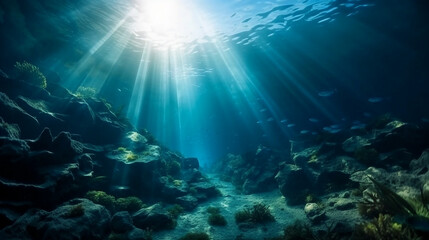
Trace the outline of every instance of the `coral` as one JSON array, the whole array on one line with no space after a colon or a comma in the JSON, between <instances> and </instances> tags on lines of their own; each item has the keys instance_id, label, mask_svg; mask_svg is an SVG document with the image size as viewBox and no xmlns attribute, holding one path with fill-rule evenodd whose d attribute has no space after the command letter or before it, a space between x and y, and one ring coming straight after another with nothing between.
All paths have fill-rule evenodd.
<instances>
[{"instance_id":1,"label":"coral","mask_svg":"<svg viewBox=\"0 0 429 240\"><path fill-rule=\"evenodd\" d=\"M180 240L209 240L210 238L208 234L203 232L196 232L192 233L188 233L179 239Z\"/></svg>"},{"instance_id":2,"label":"coral","mask_svg":"<svg viewBox=\"0 0 429 240\"><path fill-rule=\"evenodd\" d=\"M144 207L144 205L142 201L139 198L131 196L131 197L122 198L118 198L115 202L115 207L116 211L123 211L134 212L139 210Z\"/></svg>"},{"instance_id":3,"label":"coral","mask_svg":"<svg viewBox=\"0 0 429 240\"><path fill-rule=\"evenodd\" d=\"M380 214L377 218L369 222L363 223L357 226L353 234L352 239L357 240L361 239L372 240L386 239L393 240L415 240L419 239L413 230L404 225L394 222L392 216Z\"/></svg>"},{"instance_id":4,"label":"coral","mask_svg":"<svg viewBox=\"0 0 429 240\"><path fill-rule=\"evenodd\" d=\"M184 212L184 208L181 206L177 204L176 204L171 207L167 209L168 213L170 214L173 219L177 219L181 213L182 214Z\"/></svg>"},{"instance_id":5,"label":"coral","mask_svg":"<svg viewBox=\"0 0 429 240\"><path fill-rule=\"evenodd\" d=\"M210 214L208 218L208 223L213 226L225 226L227 225L227 221L226 220L221 214L217 213L215 214Z\"/></svg>"},{"instance_id":6,"label":"coral","mask_svg":"<svg viewBox=\"0 0 429 240\"><path fill-rule=\"evenodd\" d=\"M29 82L33 84L42 88L46 88L47 86L47 81L45 76L40 71L38 67L32 64L25 61L21 62L16 62L14 66L17 76L17 78L28 81Z\"/></svg>"},{"instance_id":7,"label":"coral","mask_svg":"<svg viewBox=\"0 0 429 240\"><path fill-rule=\"evenodd\" d=\"M94 98L96 95L96 89L94 88L81 86L76 90L75 95L76 97L84 99L87 98Z\"/></svg>"},{"instance_id":8,"label":"coral","mask_svg":"<svg viewBox=\"0 0 429 240\"><path fill-rule=\"evenodd\" d=\"M375 164L379 158L379 153L375 150L376 149L363 147L356 150L354 155L355 155L356 160L366 165L371 166Z\"/></svg>"},{"instance_id":9,"label":"coral","mask_svg":"<svg viewBox=\"0 0 429 240\"><path fill-rule=\"evenodd\" d=\"M237 212L235 214L235 219L237 223L244 222L262 223L267 222L275 221L274 217L271 213L268 206L262 203L257 203L252 206L252 208L248 208Z\"/></svg>"},{"instance_id":10,"label":"coral","mask_svg":"<svg viewBox=\"0 0 429 240\"><path fill-rule=\"evenodd\" d=\"M95 203L98 204L105 206L108 209L112 211L114 210L115 204L115 197L106 193L102 191L90 191L86 193L85 197Z\"/></svg>"}]
</instances>

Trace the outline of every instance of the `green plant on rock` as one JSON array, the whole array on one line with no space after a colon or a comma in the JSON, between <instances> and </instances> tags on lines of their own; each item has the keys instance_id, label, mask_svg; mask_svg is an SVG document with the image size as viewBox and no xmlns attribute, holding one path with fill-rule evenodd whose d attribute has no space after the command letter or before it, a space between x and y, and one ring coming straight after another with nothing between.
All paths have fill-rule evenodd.
<instances>
[{"instance_id":1,"label":"green plant on rock","mask_svg":"<svg viewBox=\"0 0 429 240\"><path fill-rule=\"evenodd\" d=\"M111 195L109 195L103 191L90 191L86 193L85 198L86 198L97 204L103 205L103 206L112 211L114 210L115 206L115 197Z\"/></svg>"},{"instance_id":2,"label":"green plant on rock","mask_svg":"<svg viewBox=\"0 0 429 240\"><path fill-rule=\"evenodd\" d=\"M256 203L258 204L254 204L251 208L247 208L242 210L235 213L235 219L237 223L246 222L260 223L276 221L274 217L271 213L268 206L262 203Z\"/></svg>"},{"instance_id":3,"label":"green plant on rock","mask_svg":"<svg viewBox=\"0 0 429 240\"><path fill-rule=\"evenodd\" d=\"M115 150L118 152L119 152L123 153L129 151L124 147L119 147Z\"/></svg>"},{"instance_id":4,"label":"green plant on rock","mask_svg":"<svg viewBox=\"0 0 429 240\"><path fill-rule=\"evenodd\" d=\"M91 87L80 86L76 91L75 94L76 97L84 99L87 98L94 98L96 95L96 89Z\"/></svg>"},{"instance_id":5,"label":"green plant on rock","mask_svg":"<svg viewBox=\"0 0 429 240\"><path fill-rule=\"evenodd\" d=\"M82 204L78 204L71 206L71 207L69 211L66 215L65 217L70 218L74 218L79 217L84 215L84 208Z\"/></svg>"},{"instance_id":6,"label":"green plant on rock","mask_svg":"<svg viewBox=\"0 0 429 240\"><path fill-rule=\"evenodd\" d=\"M188 233L179 239L180 240L210 240L210 238L208 234L204 232L194 232L192 233Z\"/></svg>"},{"instance_id":7,"label":"green plant on rock","mask_svg":"<svg viewBox=\"0 0 429 240\"><path fill-rule=\"evenodd\" d=\"M128 152L126 155L126 157L125 157L127 162L132 162L138 159L139 157L138 155L132 152Z\"/></svg>"},{"instance_id":8,"label":"green plant on rock","mask_svg":"<svg viewBox=\"0 0 429 240\"><path fill-rule=\"evenodd\" d=\"M131 197L121 198L116 199L115 203L115 207L116 211L123 211L134 212L139 210L145 206L142 201L139 198L132 196Z\"/></svg>"},{"instance_id":9,"label":"green plant on rock","mask_svg":"<svg viewBox=\"0 0 429 240\"><path fill-rule=\"evenodd\" d=\"M177 219L180 215L181 214L184 212L184 208L181 206L177 204L174 205L167 209L167 211L173 219Z\"/></svg>"},{"instance_id":10,"label":"green plant on rock","mask_svg":"<svg viewBox=\"0 0 429 240\"><path fill-rule=\"evenodd\" d=\"M415 233L412 229L404 225L394 222L392 216L380 214L377 218L369 222L363 223L357 226L353 234L352 239L355 240L365 239L366 240L377 240L381 239L398 240L416 240L420 239Z\"/></svg>"},{"instance_id":11,"label":"green plant on rock","mask_svg":"<svg viewBox=\"0 0 429 240\"><path fill-rule=\"evenodd\" d=\"M45 76L41 72L38 67L32 64L25 61L21 62L16 62L14 66L17 76L17 78L27 81L33 84L42 88L46 88L47 86L47 81Z\"/></svg>"}]
</instances>

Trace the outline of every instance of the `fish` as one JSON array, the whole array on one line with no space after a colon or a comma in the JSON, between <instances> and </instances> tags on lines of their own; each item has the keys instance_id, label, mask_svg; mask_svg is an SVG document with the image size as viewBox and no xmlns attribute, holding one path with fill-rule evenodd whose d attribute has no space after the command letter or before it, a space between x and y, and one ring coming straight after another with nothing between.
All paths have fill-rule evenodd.
<instances>
[{"instance_id":1,"label":"fish","mask_svg":"<svg viewBox=\"0 0 429 240\"><path fill-rule=\"evenodd\" d=\"M283 119L279 122L283 124L287 123L288 120L287 119Z\"/></svg>"},{"instance_id":2,"label":"fish","mask_svg":"<svg viewBox=\"0 0 429 240\"><path fill-rule=\"evenodd\" d=\"M309 132L309 130L301 130L300 133L303 134L308 134Z\"/></svg>"},{"instance_id":3,"label":"fish","mask_svg":"<svg viewBox=\"0 0 429 240\"><path fill-rule=\"evenodd\" d=\"M373 103L378 103L383 101L385 99L381 97L370 97L369 99L368 97L368 102Z\"/></svg>"},{"instance_id":4,"label":"fish","mask_svg":"<svg viewBox=\"0 0 429 240\"><path fill-rule=\"evenodd\" d=\"M268 110L265 108L263 108L258 111L260 112L263 113L261 112L266 112Z\"/></svg>"},{"instance_id":5,"label":"fish","mask_svg":"<svg viewBox=\"0 0 429 240\"><path fill-rule=\"evenodd\" d=\"M323 97L329 97L333 95L337 90L335 89L330 90L322 91L318 92L318 96Z\"/></svg>"},{"instance_id":6,"label":"fish","mask_svg":"<svg viewBox=\"0 0 429 240\"><path fill-rule=\"evenodd\" d=\"M288 128L291 128L297 125L292 123L287 125Z\"/></svg>"},{"instance_id":7,"label":"fish","mask_svg":"<svg viewBox=\"0 0 429 240\"><path fill-rule=\"evenodd\" d=\"M318 119L314 118L309 118L308 120L313 123L317 123L320 121Z\"/></svg>"},{"instance_id":8,"label":"fish","mask_svg":"<svg viewBox=\"0 0 429 240\"><path fill-rule=\"evenodd\" d=\"M267 119L267 122L271 122L274 121L274 118L271 117Z\"/></svg>"},{"instance_id":9,"label":"fish","mask_svg":"<svg viewBox=\"0 0 429 240\"><path fill-rule=\"evenodd\" d=\"M255 123L260 124L264 123L263 122L262 120L259 120Z\"/></svg>"}]
</instances>

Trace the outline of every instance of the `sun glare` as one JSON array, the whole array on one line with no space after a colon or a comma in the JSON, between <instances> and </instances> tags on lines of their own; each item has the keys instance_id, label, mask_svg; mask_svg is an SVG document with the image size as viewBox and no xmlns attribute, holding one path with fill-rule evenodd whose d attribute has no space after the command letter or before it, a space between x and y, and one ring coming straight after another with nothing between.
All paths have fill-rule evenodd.
<instances>
[{"instance_id":1,"label":"sun glare","mask_svg":"<svg viewBox=\"0 0 429 240\"><path fill-rule=\"evenodd\" d=\"M170 46L175 44L187 42L194 40L204 35L207 28L203 23L204 15L200 9L189 1L167 0L149 0L145 1L141 1L134 14L135 23L133 31L140 39L153 42L160 45L166 45Z\"/></svg>"}]
</instances>

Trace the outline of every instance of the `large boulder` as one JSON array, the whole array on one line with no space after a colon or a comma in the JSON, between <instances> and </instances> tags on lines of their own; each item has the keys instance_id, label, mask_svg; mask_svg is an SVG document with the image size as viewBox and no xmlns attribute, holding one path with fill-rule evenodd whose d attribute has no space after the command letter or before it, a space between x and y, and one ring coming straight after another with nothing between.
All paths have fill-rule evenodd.
<instances>
[{"instance_id":1,"label":"large boulder","mask_svg":"<svg viewBox=\"0 0 429 240\"><path fill-rule=\"evenodd\" d=\"M281 170L279 171L275 177L282 195L286 197L288 204L294 205L295 204L300 204L304 202L305 196L312 187L313 187L314 181L313 177L306 171L304 169L292 164L285 164Z\"/></svg>"},{"instance_id":2,"label":"large boulder","mask_svg":"<svg viewBox=\"0 0 429 240\"><path fill-rule=\"evenodd\" d=\"M167 229L173 229L175 224L173 219L167 211L159 204L156 204L149 207L140 210L133 214L133 221L135 226L141 229L146 229L148 228L157 231Z\"/></svg>"},{"instance_id":3,"label":"large boulder","mask_svg":"<svg viewBox=\"0 0 429 240\"><path fill-rule=\"evenodd\" d=\"M50 212L34 209L29 211L21 217L13 224L0 231L0 239L63 239L106 239L109 231L110 213L105 207L94 203L86 199L73 199Z\"/></svg>"}]
</instances>

